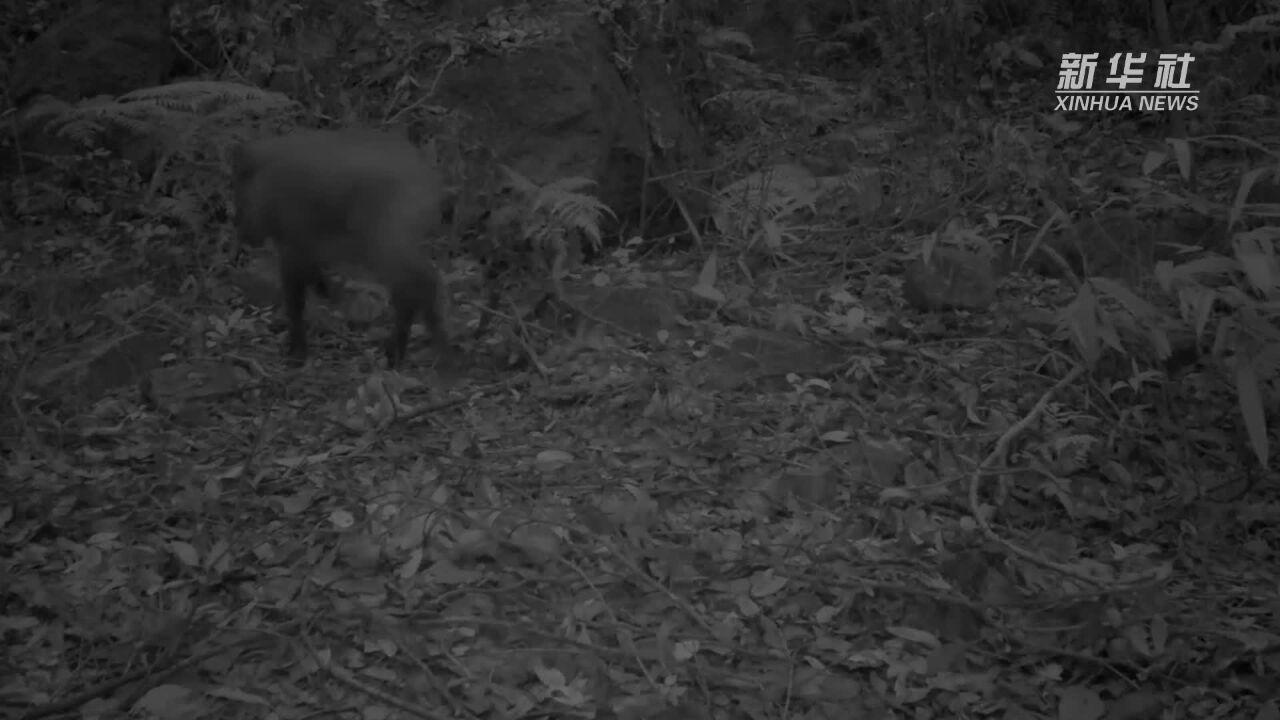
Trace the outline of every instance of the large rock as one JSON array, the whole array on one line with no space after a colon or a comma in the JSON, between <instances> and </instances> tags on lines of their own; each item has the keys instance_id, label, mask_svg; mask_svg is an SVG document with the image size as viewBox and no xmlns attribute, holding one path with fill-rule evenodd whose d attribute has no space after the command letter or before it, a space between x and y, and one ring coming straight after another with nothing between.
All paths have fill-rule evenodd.
<instances>
[{"instance_id":1,"label":"large rock","mask_svg":"<svg viewBox=\"0 0 1280 720\"><path fill-rule=\"evenodd\" d=\"M19 105L38 95L50 95L68 102L101 95L116 95L165 82L173 68L176 52L169 36L169 0L123 0L101 1L87 0L42 34L34 42L16 52L10 91L13 99Z\"/></svg>"},{"instance_id":2,"label":"large rock","mask_svg":"<svg viewBox=\"0 0 1280 720\"><path fill-rule=\"evenodd\" d=\"M617 214L618 222L634 229L655 218L641 218L641 207L666 209L657 226L646 227L649 236L682 229L685 220L670 199L678 198L695 218L704 215L706 193L694 183L681 181L705 163L706 147L690 100L680 94L684 79L673 76L669 58L655 46L643 44L627 52L628 66L620 68L620 50L590 9L568 2L534 17L515 18L504 32L519 38L491 53L475 53L464 62L448 68L441 77L434 102L468 119L461 141L469 150L463 163L471 180L492 181L485 169L501 162L538 184L575 176L595 181L594 193ZM646 185L646 178L673 178Z\"/></svg>"}]
</instances>

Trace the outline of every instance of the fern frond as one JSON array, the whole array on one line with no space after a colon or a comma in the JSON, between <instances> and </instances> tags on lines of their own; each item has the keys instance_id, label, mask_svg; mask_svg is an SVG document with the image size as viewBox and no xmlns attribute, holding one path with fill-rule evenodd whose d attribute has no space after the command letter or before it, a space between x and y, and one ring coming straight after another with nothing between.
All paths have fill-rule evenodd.
<instances>
[{"instance_id":1,"label":"fern frond","mask_svg":"<svg viewBox=\"0 0 1280 720\"><path fill-rule=\"evenodd\" d=\"M152 104L173 110L206 115L220 111L229 106L248 105L267 107L285 107L295 103L284 95L237 83L210 81L187 81L137 90L121 96L117 99L117 104Z\"/></svg>"},{"instance_id":2,"label":"fern frond","mask_svg":"<svg viewBox=\"0 0 1280 720\"><path fill-rule=\"evenodd\" d=\"M581 233L598 249L602 241L601 220L605 216L615 217L612 209L595 197L581 191L597 183L592 180L578 176L562 178L542 186L509 167L502 164L501 168L507 180L507 189L515 198L515 202L495 214L490 226L491 232L502 237L499 242L527 243L535 254L558 258L561 266L569 245L567 238L571 233Z\"/></svg>"},{"instance_id":3,"label":"fern frond","mask_svg":"<svg viewBox=\"0 0 1280 720\"><path fill-rule=\"evenodd\" d=\"M529 197L534 195L539 191L539 186L534 182L509 166L501 165L500 167L512 186L511 189L518 195L522 197Z\"/></svg>"},{"instance_id":4,"label":"fern frond","mask_svg":"<svg viewBox=\"0 0 1280 720\"><path fill-rule=\"evenodd\" d=\"M534 213L545 214L552 226L579 231L587 235L595 246L601 242L600 222L605 215L614 217L613 211L597 198L577 191L596 183L584 178L572 177L559 180L541 188L533 200L532 209Z\"/></svg>"},{"instance_id":5,"label":"fern frond","mask_svg":"<svg viewBox=\"0 0 1280 720\"><path fill-rule=\"evenodd\" d=\"M180 123L175 114L165 108L144 106L134 107L111 103L87 105L70 109L51 122L50 126L60 136L82 143L90 143L101 133L114 128L123 128L138 134L155 132L156 128L172 127Z\"/></svg>"},{"instance_id":6,"label":"fern frond","mask_svg":"<svg viewBox=\"0 0 1280 720\"><path fill-rule=\"evenodd\" d=\"M209 120L222 120L234 115L278 109L296 104L283 95L240 84L208 81L190 81L132 91L112 101L89 101L74 107L63 108L50 121L50 126L58 135L86 145L92 144L99 135L109 130L124 129L133 134L173 138L172 142L193 131Z\"/></svg>"},{"instance_id":7,"label":"fern frond","mask_svg":"<svg viewBox=\"0 0 1280 720\"><path fill-rule=\"evenodd\" d=\"M549 183L541 188L541 194L552 195L571 193L575 193L585 188L595 185L595 181L587 178L576 176L564 178Z\"/></svg>"}]
</instances>

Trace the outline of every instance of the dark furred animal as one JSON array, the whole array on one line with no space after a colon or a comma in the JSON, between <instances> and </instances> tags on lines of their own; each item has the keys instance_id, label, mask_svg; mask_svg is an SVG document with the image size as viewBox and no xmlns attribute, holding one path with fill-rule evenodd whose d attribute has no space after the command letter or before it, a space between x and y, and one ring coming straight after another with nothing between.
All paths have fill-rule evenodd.
<instances>
[{"instance_id":1,"label":"dark furred animal","mask_svg":"<svg viewBox=\"0 0 1280 720\"><path fill-rule=\"evenodd\" d=\"M419 315L424 318L436 347L447 353L450 348L445 316L449 296L440 272L428 255L429 242L440 234L444 190L439 169L405 138L393 134L367 130L307 131L247 142L236 149L232 159L237 228L242 243L258 247L270 239L276 247L288 326L288 356L299 365L307 359L307 343L304 316L307 288L328 295L325 272L343 265L361 268L389 290L395 322L385 348L389 367L396 367L403 361L412 324Z\"/></svg>"}]
</instances>

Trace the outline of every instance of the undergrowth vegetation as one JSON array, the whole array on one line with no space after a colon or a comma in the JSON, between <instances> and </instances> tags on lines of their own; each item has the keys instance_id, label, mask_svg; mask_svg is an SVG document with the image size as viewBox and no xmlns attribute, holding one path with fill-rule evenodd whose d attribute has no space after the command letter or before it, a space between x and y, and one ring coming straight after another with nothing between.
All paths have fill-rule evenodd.
<instances>
[{"instance_id":1,"label":"undergrowth vegetation","mask_svg":"<svg viewBox=\"0 0 1280 720\"><path fill-rule=\"evenodd\" d=\"M170 83L103 98L31 98L10 109L0 215L0 464L0 709L13 717L107 717L1098 718L1280 718L1273 678L1280 676L1280 483L1276 476L1280 179L1274 2L761 2L594 0L581 4L611 43L611 68L637 87L643 37L661 49L708 145L703 165L656 169L674 141L653 116L635 214L600 201L608 177L538 177L491 157L477 173L471 117L435 102L443 75L487 62L534 63L557 20L535 6L424 10L399 2L252 2L171 5L169 33L190 66ZM453 182L450 236L439 239L469 366L433 369L424 347L401 373L382 370L367 336L387 307L385 291L354 276L313 314L315 357L301 372L283 366L273 260L239 247L227 163L237 142L302 126L407 127ZM1192 52L1201 110L1181 115L1052 113L1061 53L1150 51L1155 46ZM30 3L0 11L7 69L68 13L61 3ZM325 47L326 71L279 60L282 46ZM981 301L959 309L924 307L941 287ZM676 220L673 232L651 231L655 196Z\"/></svg>"}]
</instances>

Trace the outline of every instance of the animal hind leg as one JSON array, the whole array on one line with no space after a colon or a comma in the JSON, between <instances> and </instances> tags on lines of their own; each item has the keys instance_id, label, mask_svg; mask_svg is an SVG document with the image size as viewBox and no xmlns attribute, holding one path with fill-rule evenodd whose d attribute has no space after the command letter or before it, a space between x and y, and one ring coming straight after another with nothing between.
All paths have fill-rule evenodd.
<instances>
[{"instance_id":1,"label":"animal hind leg","mask_svg":"<svg viewBox=\"0 0 1280 720\"><path fill-rule=\"evenodd\" d=\"M389 368L395 369L402 363L407 352L407 347L413 323L418 310L418 304L412 292L393 288L391 292L391 302L393 310L393 324L391 332L386 342L385 351Z\"/></svg>"},{"instance_id":2,"label":"animal hind leg","mask_svg":"<svg viewBox=\"0 0 1280 720\"><path fill-rule=\"evenodd\" d=\"M280 267L281 284L288 326L287 355L291 365L303 365L308 355L305 320L306 295L308 288L318 288L325 283L321 270L315 263L291 257L282 257Z\"/></svg>"}]
</instances>

